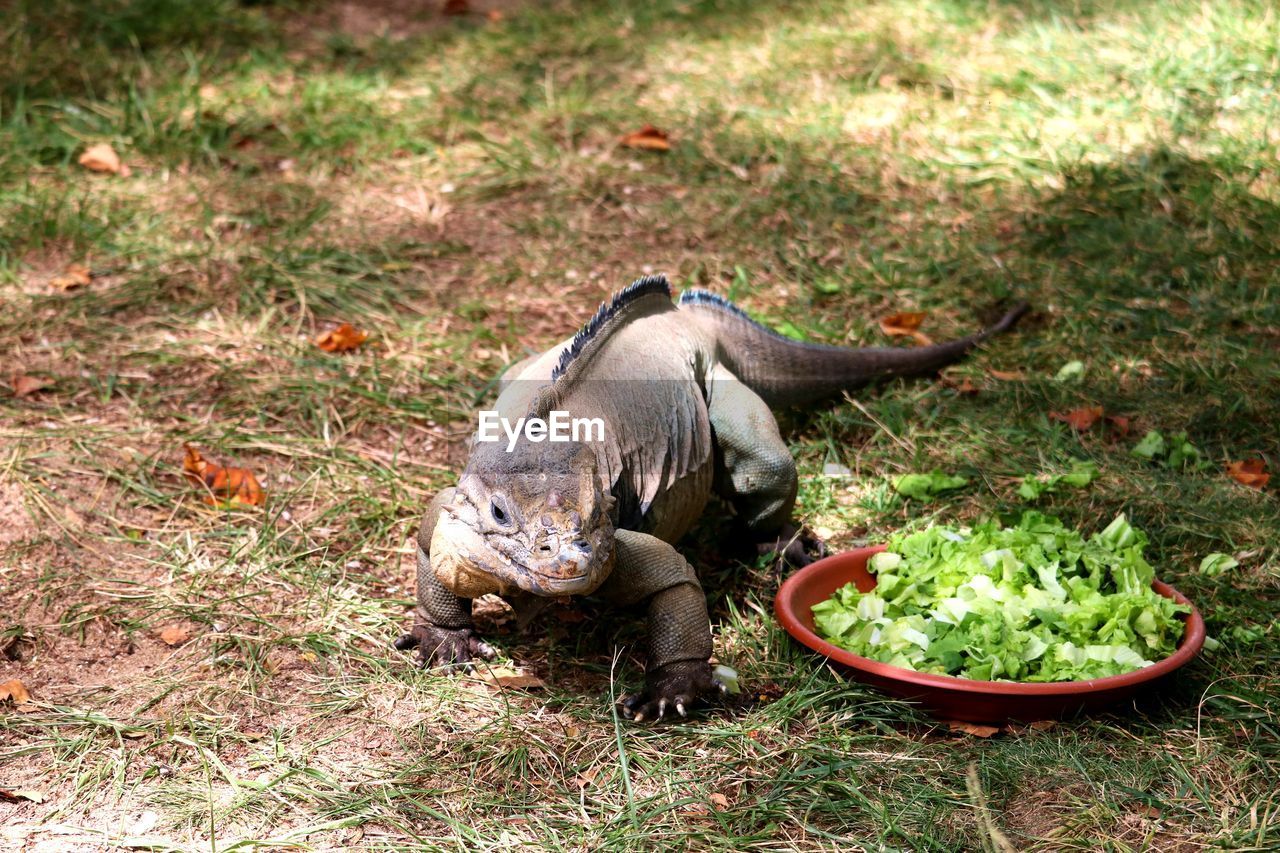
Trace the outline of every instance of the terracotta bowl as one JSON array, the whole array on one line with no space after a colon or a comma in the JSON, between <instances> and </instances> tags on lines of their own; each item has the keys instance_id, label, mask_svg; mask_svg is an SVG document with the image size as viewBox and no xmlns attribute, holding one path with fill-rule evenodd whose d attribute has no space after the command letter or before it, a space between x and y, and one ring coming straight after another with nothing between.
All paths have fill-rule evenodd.
<instances>
[{"instance_id":1,"label":"terracotta bowl","mask_svg":"<svg viewBox=\"0 0 1280 853\"><path fill-rule=\"evenodd\" d=\"M854 677L894 696L917 702L924 710L942 718L984 723L1023 722L1066 717L1096 710L1128 700L1140 691L1147 692L1198 654L1206 638L1203 620L1193 606L1185 619L1187 628L1174 655L1131 673L1086 681L1035 683L966 680L950 676L921 673L864 658L829 643L816 634L811 606L830 597L836 590L852 580L863 593L875 587L875 577L866 570L867 560L885 546L871 546L833 555L810 564L784 581L775 599L775 612L783 627L802 644L847 668ZM1189 606L1191 602L1173 588L1157 580L1152 587L1161 595Z\"/></svg>"}]
</instances>

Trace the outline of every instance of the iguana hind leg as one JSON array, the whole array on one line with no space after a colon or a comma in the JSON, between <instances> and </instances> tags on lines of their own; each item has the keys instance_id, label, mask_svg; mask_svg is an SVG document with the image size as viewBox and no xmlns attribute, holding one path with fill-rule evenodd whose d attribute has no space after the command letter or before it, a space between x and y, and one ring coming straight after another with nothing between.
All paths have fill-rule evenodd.
<instances>
[{"instance_id":1,"label":"iguana hind leg","mask_svg":"<svg viewBox=\"0 0 1280 853\"><path fill-rule=\"evenodd\" d=\"M669 714L684 715L700 698L723 688L714 680L709 660L712 650L711 634L704 593L691 566L669 543L647 534L621 529L615 533L615 566L610 576L598 591L601 596L618 605L646 604L648 611L649 648L644 691L621 701L622 713L638 722L657 720Z\"/></svg>"},{"instance_id":2,"label":"iguana hind leg","mask_svg":"<svg viewBox=\"0 0 1280 853\"><path fill-rule=\"evenodd\" d=\"M418 666L447 665L464 665L477 657L488 658L493 656L493 650L476 636L472 628L471 600L460 598L441 584L431 566L429 552L431 536L443 505L452 499L455 490L451 488L439 492L429 505L420 526L417 538L417 603L413 628L395 641L398 650L418 649Z\"/></svg>"},{"instance_id":3,"label":"iguana hind leg","mask_svg":"<svg viewBox=\"0 0 1280 853\"><path fill-rule=\"evenodd\" d=\"M762 553L774 552L793 565L802 566L811 561L805 547L822 552L822 542L805 534L790 521L798 489L798 479L795 463L779 431L776 420L765 401L720 365L713 371L709 385L709 414L722 464L718 472L717 489L734 506L739 519Z\"/></svg>"}]
</instances>

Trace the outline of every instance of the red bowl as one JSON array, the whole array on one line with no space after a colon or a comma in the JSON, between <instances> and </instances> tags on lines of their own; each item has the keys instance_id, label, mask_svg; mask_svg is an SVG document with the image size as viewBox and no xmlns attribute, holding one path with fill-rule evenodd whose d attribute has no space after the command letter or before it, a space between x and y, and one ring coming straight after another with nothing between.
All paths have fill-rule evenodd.
<instances>
[{"instance_id":1,"label":"red bowl","mask_svg":"<svg viewBox=\"0 0 1280 853\"><path fill-rule=\"evenodd\" d=\"M782 625L797 641L851 670L852 676L892 695L919 703L924 710L942 718L984 723L1023 722L1066 717L1089 712L1130 699L1141 690L1145 692L1197 655L1206 639L1203 619L1185 596L1157 579L1152 586L1159 594L1192 608L1186 619L1186 630L1174 654L1147 667L1125 674L1084 681L1035 683L972 680L918 672L861 657L827 642L815 632L812 606L830 597L839 588L852 581L861 592L875 588L876 578L866 570L868 558L886 548L874 545L820 559L786 579L775 598L775 612Z\"/></svg>"}]
</instances>

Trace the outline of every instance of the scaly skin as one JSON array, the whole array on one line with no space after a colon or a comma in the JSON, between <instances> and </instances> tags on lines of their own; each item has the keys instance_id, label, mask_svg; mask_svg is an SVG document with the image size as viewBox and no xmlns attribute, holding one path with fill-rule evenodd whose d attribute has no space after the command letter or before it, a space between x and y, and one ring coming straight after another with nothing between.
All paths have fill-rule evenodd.
<instances>
[{"instance_id":1,"label":"scaly skin","mask_svg":"<svg viewBox=\"0 0 1280 853\"><path fill-rule=\"evenodd\" d=\"M649 650L644 691L622 701L622 712L640 722L685 713L697 700L718 689L709 662L712 646L705 596L693 569L671 545L697 521L713 490L729 500L750 536L795 564L809 561L791 517L797 490L797 471L769 406L798 406L885 377L927 374L955 361L992 334L1009 329L1026 309L1021 305L986 332L931 347L847 349L798 343L775 335L720 298L694 291L673 305L665 278L641 279L616 297L573 339L515 366L502 380L496 410L512 422L527 414L546 418L552 410L604 421L604 442L536 443L521 438L509 452L504 443L477 443L456 487L438 494L425 515L418 535L418 599L413 630L396 641L399 649L417 648L421 664L458 665L492 652L473 632L470 602L491 592L518 603L544 597L593 594L621 606L644 606L648 612Z\"/></svg>"}]
</instances>

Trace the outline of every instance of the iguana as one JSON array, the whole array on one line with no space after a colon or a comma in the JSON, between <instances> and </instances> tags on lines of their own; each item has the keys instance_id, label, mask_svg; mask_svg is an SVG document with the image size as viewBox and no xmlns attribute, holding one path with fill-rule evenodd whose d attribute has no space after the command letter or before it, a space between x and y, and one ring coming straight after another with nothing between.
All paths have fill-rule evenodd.
<instances>
[{"instance_id":1,"label":"iguana","mask_svg":"<svg viewBox=\"0 0 1280 853\"><path fill-rule=\"evenodd\" d=\"M397 649L418 648L421 664L460 664L492 653L473 631L471 601L490 592L504 597L522 617L550 598L593 594L613 604L647 606L649 647L644 690L622 701L623 714L640 722L664 717L670 708L683 716L695 701L718 688L709 661L713 645L705 598L695 571L672 545L697 521L714 490L728 500L749 536L799 563L807 561L790 521L797 490L797 470L770 408L802 405L882 378L928 374L956 361L989 336L1009 329L1027 309L1022 303L988 329L963 339L930 346L851 349L792 341L756 323L731 302L701 289L684 292L676 304L665 276L647 276L620 291L572 338L509 368L500 383L496 409L503 418L549 417L554 410L604 421L604 441L536 442L526 433L514 442L476 442L456 487L439 492L426 511L417 538L417 604L413 629L396 642Z\"/></svg>"}]
</instances>

